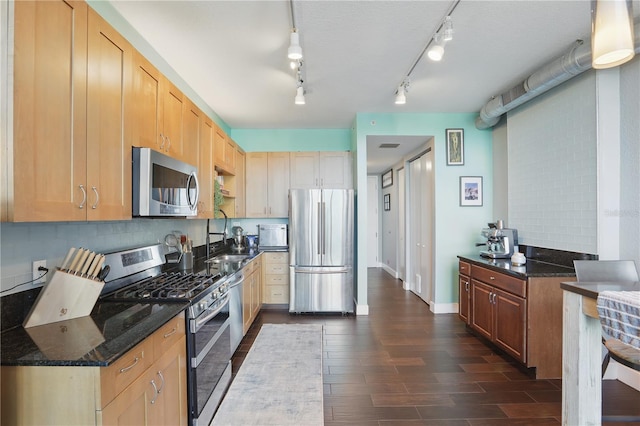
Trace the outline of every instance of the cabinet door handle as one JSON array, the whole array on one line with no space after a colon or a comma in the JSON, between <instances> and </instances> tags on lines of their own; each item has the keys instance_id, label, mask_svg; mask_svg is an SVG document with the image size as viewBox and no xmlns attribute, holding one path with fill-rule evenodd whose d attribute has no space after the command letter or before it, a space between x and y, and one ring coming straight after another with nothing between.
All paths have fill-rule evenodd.
<instances>
[{"instance_id":1,"label":"cabinet door handle","mask_svg":"<svg viewBox=\"0 0 640 426\"><path fill-rule=\"evenodd\" d=\"M466 282L465 285L465 289L468 293L469 289L469 282Z\"/></svg>"},{"instance_id":2,"label":"cabinet door handle","mask_svg":"<svg viewBox=\"0 0 640 426\"><path fill-rule=\"evenodd\" d=\"M168 153L171 147L171 142L170 137L166 136L167 146L166 150Z\"/></svg>"},{"instance_id":3,"label":"cabinet door handle","mask_svg":"<svg viewBox=\"0 0 640 426\"><path fill-rule=\"evenodd\" d=\"M79 209L83 209L85 203L87 199L87 194L85 189L83 185L81 184L80 183L79 187L83 194L83 198L79 206L78 205Z\"/></svg>"},{"instance_id":4,"label":"cabinet door handle","mask_svg":"<svg viewBox=\"0 0 640 426\"><path fill-rule=\"evenodd\" d=\"M165 136L161 133L160 134L160 151L163 151L164 149L165 140Z\"/></svg>"},{"instance_id":5,"label":"cabinet door handle","mask_svg":"<svg viewBox=\"0 0 640 426\"><path fill-rule=\"evenodd\" d=\"M95 202L92 206L92 209L96 209L98 205L99 201L99 195L96 187L94 186L92 186L92 190L93 190L96 196L96 198Z\"/></svg>"},{"instance_id":6,"label":"cabinet door handle","mask_svg":"<svg viewBox=\"0 0 640 426\"><path fill-rule=\"evenodd\" d=\"M135 357L134 362L130 365L126 367L124 367L119 370L121 374L133 368L139 362L139 358L137 357Z\"/></svg>"},{"instance_id":7,"label":"cabinet door handle","mask_svg":"<svg viewBox=\"0 0 640 426\"><path fill-rule=\"evenodd\" d=\"M170 332L164 334L163 336L164 338L168 338L169 337L177 332L177 328L174 327Z\"/></svg>"},{"instance_id":8,"label":"cabinet door handle","mask_svg":"<svg viewBox=\"0 0 640 426\"><path fill-rule=\"evenodd\" d=\"M150 404L155 404L156 401L159 395L159 392L154 380L152 379L150 382L154 389L155 394L153 398L150 402Z\"/></svg>"},{"instance_id":9,"label":"cabinet door handle","mask_svg":"<svg viewBox=\"0 0 640 426\"><path fill-rule=\"evenodd\" d=\"M488 298L489 296L489 302L491 305L492 301L492 297L493 293L491 292L490 291Z\"/></svg>"},{"instance_id":10,"label":"cabinet door handle","mask_svg":"<svg viewBox=\"0 0 640 426\"><path fill-rule=\"evenodd\" d=\"M161 380L161 385L157 392L159 394L161 393L165 385L165 380L163 376L162 371L159 370L157 373Z\"/></svg>"},{"instance_id":11,"label":"cabinet door handle","mask_svg":"<svg viewBox=\"0 0 640 426\"><path fill-rule=\"evenodd\" d=\"M490 280L495 280L495 277L494 276L490 276Z\"/></svg>"},{"instance_id":12,"label":"cabinet door handle","mask_svg":"<svg viewBox=\"0 0 640 426\"><path fill-rule=\"evenodd\" d=\"M497 294L495 293L494 292L492 298L492 302L495 306L496 302L496 298Z\"/></svg>"}]
</instances>

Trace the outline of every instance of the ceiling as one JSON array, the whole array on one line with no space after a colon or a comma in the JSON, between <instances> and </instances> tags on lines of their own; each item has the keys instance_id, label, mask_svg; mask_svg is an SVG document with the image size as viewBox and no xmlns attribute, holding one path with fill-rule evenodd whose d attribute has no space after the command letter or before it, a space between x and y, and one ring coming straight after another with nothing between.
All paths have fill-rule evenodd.
<instances>
[{"instance_id":1,"label":"ceiling","mask_svg":"<svg viewBox=\"0 0 640 426\"><path fill-rule=\"evenodd\" d=\"M439 0L361 0L357 1L293 0L293 12L304 56L303 74L306 105L294 105L296 81L286 56L292 24L290 2L278 0L248 1L244 0L224 1L110 0L111 4L153 47L200 97L232 128L255 129L346 129L351 127L357 113L434 112L446 113L477 112L489 99L520 82L539 67L562 55L578 39L590 39L590 0L498 0L494 1L462 0L452 13L454 39L446 45L443 61L434 63L425 56L417 60L453 3ZM396 90L415 62L405 106L394 104ZM640 0L633 0L635 15L640 16Z\"/></svg>"}]
</instances>

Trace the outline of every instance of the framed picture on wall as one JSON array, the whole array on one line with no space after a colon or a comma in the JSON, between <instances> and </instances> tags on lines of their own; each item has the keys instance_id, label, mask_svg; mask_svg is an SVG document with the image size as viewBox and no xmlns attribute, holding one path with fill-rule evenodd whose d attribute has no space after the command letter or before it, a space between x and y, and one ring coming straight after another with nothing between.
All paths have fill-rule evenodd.
<instances>
[{"instance_id":1,"label":"framed picture on wall","mask_svg":"<svg viewBox=\"0 0 640 426\"><path fill-rule=\"evenodd\" d=\"M464 165L464 129L446 129L447 158L447 165Z\"/></svg>"},{"instance_id":2,"label":"framed picture on wall","mask_svg":"<svg viewBox=\"0 0 640 426\"><path fill-rule=\"evenodd\" d=\"M384 197L383 207L385 211L390 211L390 194L385 194Z\"/></svg>"},{"instance_id":3,"label":"framed picture on wall","mask_svg":"<svg viewBox=\"0 0 640 426\"><path fill-rule=\"evenodd\" d=\"M383 176L382 177L382 188L390 187L393 183L393 171L392 169L381 175Z\"/></svg>"},{"instance_id":4,"label":"framed picture on wall","mask_svg":"<svg viewBox=\"0 0 640 426\"><path fill-rule=\"evenodd\" d=\"M483 185L481 176L460 176L460 206L483 206Z\"/></svg>"}]
</instances>

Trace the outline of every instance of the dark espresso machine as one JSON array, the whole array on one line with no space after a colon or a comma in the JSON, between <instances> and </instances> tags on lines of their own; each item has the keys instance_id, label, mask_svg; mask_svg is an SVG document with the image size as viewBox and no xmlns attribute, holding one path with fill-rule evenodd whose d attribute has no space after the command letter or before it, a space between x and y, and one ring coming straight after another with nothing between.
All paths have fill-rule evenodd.
<instances>
[{"instance_id":1,"label":"dark espresso machine","mask_svg":"<svg viewBox=\"0 0 640 426\"><path fill-rule=\"evenodd\" d=\"M518 241L518 234L516 229L508 228L503 228L503 221L499 220L494 223L489 223L487 228L482 229L481 234L486 240L486 242L477 244L477 246L486 246L485 250L480 250L480 255L484 257L496 259L499 258L509 258L517 251Z\"/></svg>"}]
</instances>

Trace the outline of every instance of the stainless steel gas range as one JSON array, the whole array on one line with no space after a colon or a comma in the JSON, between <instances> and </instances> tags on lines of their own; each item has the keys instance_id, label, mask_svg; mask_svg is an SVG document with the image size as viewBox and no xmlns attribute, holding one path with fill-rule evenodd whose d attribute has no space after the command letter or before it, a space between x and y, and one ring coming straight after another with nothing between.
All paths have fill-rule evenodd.
<instances>
[{"instance_id":1,"label":"stainless steel gas range","mask_svg":"<svg viewBox=\"0 0 640 426\"><path fill-rule=\"evenodd\" d=\"M110 269L101 298L101 302L141 301L170 303L189 301L189 306L186 313L187 354L188 360L187 384L189 424L195 426L209 424L231 380L231 348L228 281L222 274L162 272L162 266L165 262L162 245L158 244L115 252L106 255L105 263Z\"/></svg>"}]
</instances>

